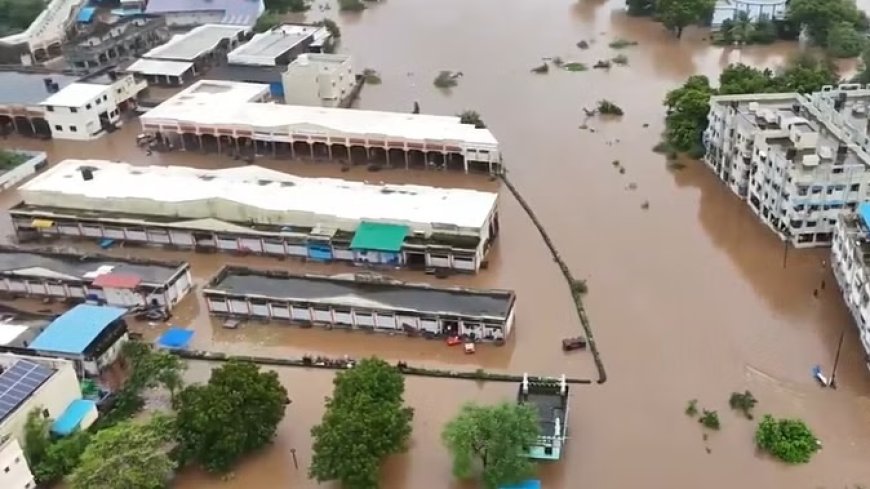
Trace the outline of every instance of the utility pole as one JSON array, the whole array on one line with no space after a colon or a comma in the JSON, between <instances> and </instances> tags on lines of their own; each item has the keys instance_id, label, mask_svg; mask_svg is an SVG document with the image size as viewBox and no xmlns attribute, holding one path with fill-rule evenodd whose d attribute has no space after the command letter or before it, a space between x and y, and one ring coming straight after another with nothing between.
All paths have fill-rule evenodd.
<instances>
[{"instance_id":1,"label":"utility pole","mask_svg":"<svg viewBox=\"0 0 870 489\"><path fill-rule=\"evenodd\" d=\"M782 267L784 270L787 266L787 262L790 242L790 233L787 228L784 232L783 244L783 248Z\"/></svg>"},{"instance_id":2,"label":"utility pole","mask_svg":"<svg viewBox=\"0 0 870 489\"><path fill-rule=\"evenodd\" d=\"M829 383L830 387L836 389L836 385L835 380L842 348L846 331L846 325L844 322L841 332L838 345L835 356L834 364L832 370L831 378Z\"/></svg>"},{"instance_id":3,"label":"utility pole","mask_svg":"<svg viewBox=\"0 0 870 489\"><path fill-rule=\"evenodd\" d=\"M298 470L298 463L296 455L296 450L295 448L291 448L290 450L294 466L294 468Z\"/></svg>"}]
</instances>

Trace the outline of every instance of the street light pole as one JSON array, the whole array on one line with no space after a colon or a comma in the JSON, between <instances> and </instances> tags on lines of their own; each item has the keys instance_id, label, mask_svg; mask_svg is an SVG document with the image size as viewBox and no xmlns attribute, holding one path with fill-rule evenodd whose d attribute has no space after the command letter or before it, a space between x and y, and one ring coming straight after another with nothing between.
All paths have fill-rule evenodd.
<instances>
[{"instance_id":1,"label":"street light pole","mask_svg":"<svg viewBox=\"0 0 870 489\"><path fill-rule=\"evenodd\" d=\"M790 238L790 234L787 228L783 232L784 239L783 237L783 245L784 245L783 249L782 268L785 269L787 265L788 254L789 250Z\"/></svg>"},{"instance_id":2,"label":"street light pole","mask_svg":"<svg viewBox=\"0 0 870 489\"><path fill-rule=\"evenodd\" d=\"M832 370L831 378L829 383L830 387L836 389L836 385L835 380L842 349L843 344L846 331L846 325L844 322L841 332L838 345L835 356L834 364Z\"/></svg>"}]
</instances>

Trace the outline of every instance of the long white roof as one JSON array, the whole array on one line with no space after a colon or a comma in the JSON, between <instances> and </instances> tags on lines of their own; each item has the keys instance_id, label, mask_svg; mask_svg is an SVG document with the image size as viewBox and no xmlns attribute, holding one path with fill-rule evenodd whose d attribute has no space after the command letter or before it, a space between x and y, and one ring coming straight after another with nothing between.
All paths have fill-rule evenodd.
<instances>
[{"instance_id":1,"label":"long white roof","mask_svg":"<svg viewBox=\"0 0 870 489\"><path fill-rule=\"evenodd\" d=\"M276 131L284 134L289 130L298 130L312 134L322 134L367 135L400 138L422 141L427 139L453 141L497 147L498 142L488 129L478 129L469 124L461 124L459 117L306 106L251 102L247 86L269 87L248 83L208 80L203 80L195 84L142 115L140 119L143 124L177 123L188 124L216 124L249 127L267 132ZM220 90L201 90L202 85L223 88Z\"/></svg>"},{"instance_id":2,"label":"long white roof","mask_svg":"<svg viewBox=\"0 0 870 489\"><path fill-rule=\"evenodd\" d=\"M193 61L200 56L216 48L223 40L236 37L250 29L246 26L217 24L203 24L186 33L174 36L166 43L156 47L144 54L142 58L188 61Z\"/></svg>"},{"instance_id":3,"label":"long white roof","mask_svg":"<svg viewBox=\"0 0 870 489\"><path fill-rule=\"evenodd\" d=\"M187 204L209 202L208 208L222 208L223 202L246 208L250 216L276 212L291 215L320 216L327 219L356 222L367 220L413 225L441 224L477 229L483 225L496 204L498 194L464 189L450 189L411 185L373 184L326 178L304 178L252 165L216 170L207 170L177 166L137 166L119 162L69 159L61 162L24 184L20 189L26 204L78 209L83 201L95 205L88 210L136 213L154 209L181 217L207 217L181 215L180 209ZM90 167L94 174L92 180L83 180L81 167ZM298 224L288 220L279 224L286 225Z\"/></svg>"}]
</instances>

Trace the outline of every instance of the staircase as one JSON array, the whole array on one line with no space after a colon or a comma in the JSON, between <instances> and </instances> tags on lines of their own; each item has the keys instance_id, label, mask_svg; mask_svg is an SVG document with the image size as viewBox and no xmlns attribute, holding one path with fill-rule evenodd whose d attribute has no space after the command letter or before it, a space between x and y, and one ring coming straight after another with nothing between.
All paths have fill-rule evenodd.
<instances>
[{"instance_id":1,"label":"staircase","mask_svg":"<svg viewBox=\"0 0 870 489\"><path fill-rule=\"evenodd\" d=\"M63 42L67 28L74 20L80 6L86 0L52 0L41 13L24 32L0 38L0 43L9 44L16 44L27 43L32 52L40 48L47 49L50 45Z\"/></svg>"}]
</instances>

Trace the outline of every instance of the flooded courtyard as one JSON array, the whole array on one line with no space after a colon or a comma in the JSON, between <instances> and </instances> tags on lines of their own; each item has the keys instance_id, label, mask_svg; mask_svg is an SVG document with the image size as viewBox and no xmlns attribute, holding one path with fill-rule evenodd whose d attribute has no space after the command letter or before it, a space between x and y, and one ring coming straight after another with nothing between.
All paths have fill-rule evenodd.
<instances>
[{"instance_id":1,"label":"flooded courtyard","mask_svg":"<svg viewBox=\"0 0 870 489\"><path fill-rule=\"evenodd\" d=\"M574 275L589 282L585 303L610 380L603 385L575 386L569 422L571 440L561 463L540 467L546 488L676 487L744 487L835 488L870 483L870 379L854 327L825 264L828 249L784 253L783 245L702 165L687 161L684 170L668 169L664 157L651 152L663 128L663 95L694 73L714 77L731 61L773 68L798 49L796 43L733 49L709 46L705 31L689 30L679 42L659 24L625 16L622 0L493 0L461 1L387 0L353 16L327 11L342 26L342 51L353 55L355 67L377 69L384 83L362 89L361 108L409 112L418 101L423 113L454 114L466 109L477 110L500 141L509 176L542 221ZM454 276L442 280L411 271L389 274L412 281L514 289L519 299L515 334L504 347L483 346L475 356L423 339L250 323L234 331L208 319L202 299L191 293L177 309L172 322L195 328L194 348L289 357L306 353L356 356L374 355L424 365L596 378L590 354L562 354L560 339L581 333L567 286L530 220L508 191L484 176L397 170L369 173L362 167L343 174L335 164L261 160L257 164L305 175L499 190L501 231L487 269L475 276ZM239 466L226 483L192 471L180 475L178 489L270 487L317 488L305 475L310 458L310 427L321 419L324 397L331 392L331 372L279 369L292 401L274 446ZM383 466L383 489L466 487L452 481L448 457L439 440L441 427L465 401L491 402L515 396L515 385L408 378L406 399L416 410L411 449ZM756 453L752 439L755 425L727 409L730 392L750 389L759 400L755 413L804 418L825 446L806 466L788 467ZM134 120L115 134L90 143L9 138L1 146L47 150L51 162L66 158L102 158L135 163L221 167L240 164L226 156L179 152L147 156L134 145L137 126ZM225 263L308 272L345 273L348 265L322 265L271 259L115 247L107 253L189 260L198 286L204 283ZM576 73L552 69L545 75L529 73L546 56L592 64L623 53L630 65ZM723 428L704 441L700 425L682 413L689 399L720 412ZM809 370L818 363L830 372L842 331L846 330L835 390L820 390ZM626 111L621 119L585 119L583 111L603 99L614 101ZM431 82L441 69L464 73L457 86L445 92ZM206 379L209 365L196 362L190 368L190 380ZM616 52L607 45L620 37L639 44ZM163 325L136 325L148 338L156 336ZM308 16L293 20L316 20L325 14L315 7ZM6 206L16 202L14 191L0 197ZM64 244L94 251L97 246L79 242ZM296 449L299 468L294 468L290 450ZM575 46L582 39L591 44L587 50ZM611 164L616 159L625 170L622 174ZM823 280L829 285L813 296Z\"/></svg>"}]
</instances>

